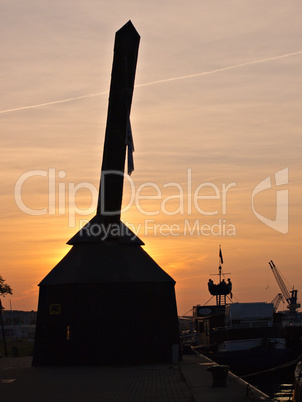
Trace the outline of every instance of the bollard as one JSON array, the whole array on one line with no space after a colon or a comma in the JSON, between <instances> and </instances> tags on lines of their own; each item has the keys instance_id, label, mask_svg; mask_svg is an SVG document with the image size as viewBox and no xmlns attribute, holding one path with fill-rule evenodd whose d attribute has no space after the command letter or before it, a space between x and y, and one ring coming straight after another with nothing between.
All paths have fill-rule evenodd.
<instances>
[{"instance_id":1,"label":"bollard","mask_svg":"<svg viewBox=\"0 0 302 402\"><path fill-rule=\"evenodd\" d=\"M212 372L213 379L213 383L212 386L215 387L224 387L226 386L226 382L227 376L229 370L229 366L225 365L214 365L206 369L211 372Z\"/></svg>"},{"instance_id":2,"label":"bollard","mask_svg":"<svg viewBox=\"0 0 302 402\"><path fill-rule=\"evenodd\" d=\"M172 347L172 364L174 364L178 363L179 359L179 345L177 344L173 344Z\"/></svg>"}]
</instances>

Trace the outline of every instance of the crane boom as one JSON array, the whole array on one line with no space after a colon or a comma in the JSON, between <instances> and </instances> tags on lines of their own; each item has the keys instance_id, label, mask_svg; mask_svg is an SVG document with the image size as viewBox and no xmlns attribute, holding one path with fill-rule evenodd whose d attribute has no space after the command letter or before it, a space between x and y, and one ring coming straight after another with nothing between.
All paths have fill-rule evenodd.
<instances>
[{"instance_id":1,"label":"crane boom","mask_svg":"<svg viewBox=\"0 0 302 402\"><path fill-rule=\"evenodd\" d=\"M297 301L297 290L294 289L289 292L277 268L273 262L272 259L269 263L271 269L279 286L283 296L286 301L287 301L288 305L287 307L290 311L292 318L294 318L296 314L296 310L301 306Z\"/></svg>"},{"instance_id":2,"label":"crane boom","mask_svg":"<svg viewBox=\"0 0 302 402\"><path fill-rule=\"evenodd\" d=\"M272 260L269 263L270 266L277 282L279 286L283 296L289 304L290 300L290 295L288 289L287 289L283 280L280 274Z\"/></svg>"},{"instance_id":3,"label":"crane boom","mask_svg":"<svg viewBox=\"0 0 302 402\"><path fill-rule=\"evenodd\" d=\"M282 294L280 293L278 293L272 301L271 303L273 303L274 307L274 312L276 312L277 311L281 301L283 301L284 304L284 298Z\"/></svg>"}]
</instances>

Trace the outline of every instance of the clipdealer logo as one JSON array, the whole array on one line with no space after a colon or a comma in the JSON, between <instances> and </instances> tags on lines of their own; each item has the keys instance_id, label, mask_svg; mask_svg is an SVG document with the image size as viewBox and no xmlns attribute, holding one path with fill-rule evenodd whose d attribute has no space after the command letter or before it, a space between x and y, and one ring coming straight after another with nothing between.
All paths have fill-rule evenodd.
<instances>
[{"instance_id":1,"label":"clipdealer logo","mask_svg":"<svg viewBox=\"0 0 302 402\"><path fill-rule=\"evenodd\" d=\"M258 219L267 226L283 234L288 233L288 189L276 190L276 216L274 220L268 218L262 215L256 211L254 204L254 199L256 195L272 189L272 181L270 176L261 181L254 189L252 193L252 208L253 212ZM274 174L276 187L284 186L288 184L288 167L279 171Z\"/></svg>"},{"instance_id":2,"label":"clipdealer logo","mask_svg":"<svg viewBox=\"0 0 302 402\"><path fill-rule=\"evenodd\" d=\"M126 212L134 205L138 212L145 217L143 225L139 225L134 232L138 234L143 229L145 235L151 234L164 236L195 235L236 236L236 227L226 220L230 193L232 188L237 186L235 182L218 184L206 182L193 187L192 170L188 168L186 183L169 182L160 186L153 182L146 182L137 187L129 175L111 171L110 174L122 175L129 185L130 191L130 200L127 205L122 207L121 214ZM77 184L60 182L60 179L66 179L66 171L51 168L47 170L33 170L23 173L16 182L14 194L16 203L20 210L29 215L39 216L47 214L52 215L67 215L69 227L76 227L77 216L82 217L94 214L98 200L98 191L94 185L86 181ZM274 180L277 190L273 189L273 182L270 176L258 183L252 192L251 199L252 212L263 224L280 233L284 234L288 233L288 189L277 188L288 184L288 167L275 173ZM23 187L26 182L37 176L45 178L48 182L48 201L44 208L34 208L23 199ZM256 210L255 203L255 198L261 197L267 191L276 191L276 219L270 219ZM183 224L169 223L164 223L160 225L147 217L154 216L159 214L167 216L184 216ZM77 203L78 191L84 189L89 192L91 201L88 208L78 208ZM206 216L219 218L217 222L211 225L203 218ZM112 212L102 211L102 197L105 191L101 191L101 213L109 216ZM144 207L146 202L150 201L148 210ZM79 226L83 226L84 220L80 219ZM191 215L192 219L188 219Z\"/></svg>"}]
</instances>

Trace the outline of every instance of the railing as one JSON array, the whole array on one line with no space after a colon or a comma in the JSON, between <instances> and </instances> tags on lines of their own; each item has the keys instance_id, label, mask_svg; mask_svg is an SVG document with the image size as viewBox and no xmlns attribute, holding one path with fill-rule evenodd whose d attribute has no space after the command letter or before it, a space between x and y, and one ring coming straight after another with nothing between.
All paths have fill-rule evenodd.
<instances>
[{"instance_id":1,"label":"railing","mask_svg":"<svg viewBox=\"0 0 302 402\"><path fill-rule=\"evenodd\" d=\"M260 328L258 327L267 328L281 328L284 326L281 324L273 324L270 322L252 321L254 322L249 322L238 324L226 326L218 327L213 328L214 331L223 331L233 329L255 328Z\"/></svg>"}]
</instances>

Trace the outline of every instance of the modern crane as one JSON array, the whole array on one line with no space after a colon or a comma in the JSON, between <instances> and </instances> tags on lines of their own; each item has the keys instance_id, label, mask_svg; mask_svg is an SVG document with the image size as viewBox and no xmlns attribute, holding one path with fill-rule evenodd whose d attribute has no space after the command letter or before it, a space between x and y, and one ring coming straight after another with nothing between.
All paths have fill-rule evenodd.
<instances>
[{"instance_id":1,"label":"modern crane","mask_svg":"<svg viewBox=\"0 0 302 402\"><path fill-rule=\"evenodd\" d=\"M279 292L271 302L272 304L273 302L274 308L274 312L277 312L279 306L281 301L284 303L284 298L282 294L280 293Z\"/></svg>"},{"instance_id":2,"label":"modern crane","mask_svg":"<svg viewBox=\"0 0 302 402\"><path fill-rule=\"evenodd\" d=\"M296 310L301 306L297 301L297 295L298 291L293 288L290 292L288 290L282 278L280 273L275 265L272 260L269 262L270 268L271 268L277 282L284 298L287 301L288 305L287 307L292 315L296 315Z\"/></svg>"}]
</instances>

